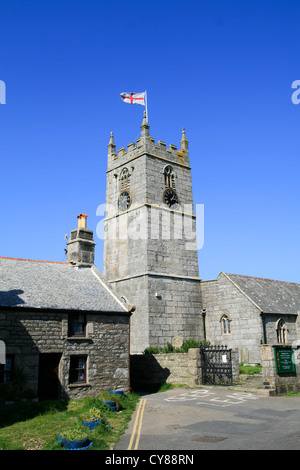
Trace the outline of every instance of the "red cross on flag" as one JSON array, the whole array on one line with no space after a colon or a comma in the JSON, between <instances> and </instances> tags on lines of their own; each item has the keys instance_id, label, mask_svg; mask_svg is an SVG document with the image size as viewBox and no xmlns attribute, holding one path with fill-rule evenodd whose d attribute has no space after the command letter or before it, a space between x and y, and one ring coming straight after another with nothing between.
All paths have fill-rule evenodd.
<instances>
[{"instance_id":1,"label":"red cross on flag","mask_svg":"<svg viewBox=\"0 0 300 470\"><path fill-rule=\"evenodd\" d=\"M124 92L120 94L122 99L125 103L145 105L145 92L140 93L136 93L130 92L132 93Z\"/></svg>"}]
</instances>

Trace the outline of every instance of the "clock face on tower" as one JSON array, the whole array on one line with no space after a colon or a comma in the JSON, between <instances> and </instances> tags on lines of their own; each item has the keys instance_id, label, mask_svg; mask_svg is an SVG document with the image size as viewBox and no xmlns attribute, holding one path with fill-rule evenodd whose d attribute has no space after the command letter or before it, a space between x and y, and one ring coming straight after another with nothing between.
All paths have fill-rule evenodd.
<instances>
[{"instance_id":1,"label":"clock face on tower","mask_svg":"<svg viewBox=\"0 0 300 470\"><path fill-rule=\"evenodd\" d=\"M179 201L178 198L178 196L175 190L171 188L166 188L163 194L163 202L169 206L171 209L172 205L176 207Z\"/></svg>"},{"instance_id":2,"label":"clock face on tower","mask_svg":"<svg viewBox=\"0 0 300 470\"><path fill-rule=\"evenodd\" d=\"M132 200L132 198L130 193L128 190L124 190L120 193L118 201L118 206L120 211L124 211L128 209L130 207Z\"/></svg>"}]
</instances>

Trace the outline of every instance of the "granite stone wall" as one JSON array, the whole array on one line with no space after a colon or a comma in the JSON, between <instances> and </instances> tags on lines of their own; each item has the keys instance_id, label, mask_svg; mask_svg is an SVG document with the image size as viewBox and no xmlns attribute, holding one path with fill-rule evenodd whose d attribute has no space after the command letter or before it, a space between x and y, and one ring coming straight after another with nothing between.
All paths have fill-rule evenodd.
<instances>
[{"instance_id":1,"label":"granite stone wall","mask_svg":"<svg viewBox=\"0 0 300 470\"><path fill-rule=\"evenodd\" d=\"M148 354L140 355L131 355L130 359L131 369L131 385L135 390L144 389L155 389L165 383L176 384L184 384L192 387L202 385L202 360L199 348L190 348L187 353ZM238 379L239 373L238 350L233 348L231 356L232 358L232 373L234 381Z\"/></svg>"},{"instance_id":2,"label":"granite stone wall","mask_svg":"<svg viewBox=\"0 0 300 470\"><path fill-rule=\"evenodd\" d=\"M261 362L260 351L260 345L263 341L264 336L263 331L262 321L259 310L237 289L232 284L222 273L217 280L207 281L201 282L201 288L203 307L206 311L206 338L214 345L219 345L224 344L231 348L238 348L240 356L240 363L258 364ZM221 319L223 315L227 315L230 320L231 330L230 334L223 334Z\"/></svg>"},{"instance_id":3,"label":"granite stone wall","mask_svg":"<svg viewBox=\"0 0 300 470\"><path fill-rule=\"evenodd\" d=\"M274 390L276 394L281 395L289 392L300 393L300 354L298 349L294 349L293 353L293 357L295 365L295 372L285 373L277 373L276 368L275 358L274 351L274 345L269 344L267 345L262 345L260 349L261 349L261 354L262 372L265 383L265 385Z\"/></svg>"},{"instance_id":4,"label":"granite stone wall","mask_svg":"<svg viewBox=\"0 0 300 470\"><path fill-rule=\"evenodd\" d=\"M203 339L201 311L201 301L196 232L196 219L193 204L191 173L187 140L183 131L179 150L173 145L167 147L165 142L159 140L157 144L149 134L149 126L144 117L140 138L117 151L112 134L108 147L108 159L106 193L106 214L104 224L104 255L103 270L104 276L120 296L125 296L136 308L131 324L131 354L141 353L150 345L164 345L174 337L179 335L187 339L193 337L197 339ZM170 208L163 199L163 194L166 187L165 170L167 166L172 166L172 188L176 190L178 197L178 204ZM131 203L127 210L122 212L118 207L118 199L122 189L122 172L126 169L128 176L126 188L131 196Z\"/></svg>"},{"instance_id":5,"label":"granite stone wall","mask_svg":"<svg viewBox=\"0 0 300 470\"><path fill-rule=\"evenodd\" d=\"M51 312L25 311L21 309L0 311L0 339L6 343L6 354L13 355L15 366L21 366L28 375L26 387L37 393L39 377L39 354L56 353L61 355L58 374L60 385L60 398L68 397L77 398L88 395L95 396L100 390L109 389L129 390L129 317L120 315L100 314L87 314L86 336L81 338L68 337L68 313ZM87 357L87 376L85 384L70 385L69 378L70 358L77 355Z\"/></svg>"},{"instance_id":6,"label":"granite stone wall","mask_svg":"<svg viewBox=\"0 0 300 470\"><path fill-rule=\"evenodd\" d=\"M153 354L137 355L131 355L131 385L136 391L140 388L145 389L151 389L159 386L165 383L172 383L185 384L191 386L201 385L201 362L199 349L191 349L186 353Z\"/></svg>"},{"instance_id":7,"label":"granite stone wall","mask_svg":"<svg viewBox=\"0 0 300 470\"><path fill-rule=\"evenodd\" d=\"M205 310L206 320L206 339L214 345L226 344L230 348L239 348L239 363L257 364L261 364L261 353L260 346L263 344L275 344L278 340L276 327L277 323L281 318L286 323L288 343L293 344L297 342L298 334L298 324L299 320L296 315L292 315L276 313L262 313L260 309L230 281L224 273L221 273L216 280L205 281L201 282L202 305ZM222 318L225 314L230 322L230 333L224 334L222 326Z\"/></svg>"}]
</instances>

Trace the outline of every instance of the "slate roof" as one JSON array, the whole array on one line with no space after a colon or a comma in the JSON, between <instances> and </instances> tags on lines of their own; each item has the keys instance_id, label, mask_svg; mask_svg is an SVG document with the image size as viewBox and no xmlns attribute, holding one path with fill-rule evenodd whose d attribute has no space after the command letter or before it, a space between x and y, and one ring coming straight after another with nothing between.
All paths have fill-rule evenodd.
<instances>
[{"instance_id":1,"label":"slate roof","mask_svg":"<svg viewBox=\"0 0 300 470\"><path fill-rule=\"evenodd\" d=\"M224 273L227 277L241 289L259 308L263 313L296 314L300 311L300 284L274 280L253 277L233 274Z\"/></svg>"},{"instance_id":2,"label":"slate roof","mask_svg":"<svg viewBox=\"0 0 300 470\"><path fill-rule=\"evenodd\" d=\"M61 263L9 258L0 258L0 307L6 307L56 309L105 312L128 313L128 309L104 282L100 273L95 267L77 267L68 263Z\"/></svg>"}]
</instances>

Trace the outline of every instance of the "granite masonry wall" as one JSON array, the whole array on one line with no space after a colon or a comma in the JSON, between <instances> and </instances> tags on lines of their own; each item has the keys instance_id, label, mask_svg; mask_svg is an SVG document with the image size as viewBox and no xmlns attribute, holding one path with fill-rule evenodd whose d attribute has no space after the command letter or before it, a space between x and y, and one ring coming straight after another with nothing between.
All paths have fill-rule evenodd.
<instances>
[{"instance_id":1,"label":"granite masonry wall","mask_svg":"<svg viewBox=\"0 0 300 470\"><path fill-rule=\"evenodd\" d=\"M240 363L257 364L261 364L261 351L260 346L263 344L273 344L277 343L277 333L276 326L279 319L283 318L287 327L288 337L288 341L291 345L297 342L299 327L299 320L297 315L292 315L276 313L262 313L260 309L245 295L236 287L231 282L224 273L221 273L216 280L206 281L201 282L202 305L206 315L206 339L210 341L213 345L225 344L230 348L239 348ZM230 321L230 333L224 334L222 327L222 318L225 314Z\"/></svg>"},{"instance_id":2,"label":"granite masonry wall","mask_svg":"<svg viewBox=\"0 0 300 470\"><path fill-rule=\"evenodd\" d=\"M120 296L126 296L130 304L134 304L136 308L131 324L131 354L140 354L149 346L164 345L175 336L181 336L187 339L192 337L198 340L203 339L200 284L196 238L196 218L194 213L191 174L187 141L183 132L180 150L174 145L167 146L160 140L156 146L153 138L149 136L149 126L143 121L141 138L127 146L127 151L123 147L116 153L112 137L109 145L106 196L106 215L104 223L104 259L103 266L104 276ZM163 202L163 193L166 188L164 170L169 164L172 168L174 177L173 182L179 198L179 204L171 209ZM129 177L127 189L131 195L131 204L126 212L118 211L118 199L122 186L121 174L126 167Z\"/></svg>"},{"instance_id":3,"label":"granite masonry wall","mask_svg":"<svg viewBox=\"0 0 300 470\"><path fill-rule=\"evenodd\" d=\"M136 355L130 356L131 366L131 384L134 390L157 388L165 383L176 384L184 384L192 387L202 385L202 363L200 349L196 348L190 348L187 353L152 354ZM238 349L232 349L232 372L234 382L239 377L239 370Z\"/></svg>"},{"instance_id":4,"label":"granite masonry wall","mask_svg":"<svg viewBox=\"0 0 300 470\"><path fill-rule=\"evenodd\" d=\"M265 384L275 391L275 394L281 395L289 392L300 393L300 354L298 349L294 349L293 354L295 365L295 372L291 373L277 373L276 368L274 350L274 345L270 344L266 345L262 345L260 349L261 349L261 354L262 372Z\"/></svg>"},{"instance_id":5,"label":"granite masonry wall","mask_svg":"<svg viewBox=\"0 0 300 470\"><path fill-rule=\"evenodd\" d=\"M259 310L237 289L232 284L222 273L217 280L207 281L201 282L202 304L203 308L206 309L206 338L214 345L226 344L230 348L239 348L240 363L261 364L260 350L260 346L263 341L263 330L262 321ZM231 321L231 334L223 334L221 320L223 315L227 315Z\"/></svg>"},{"instance_id":6,"label":"granite masonry wall","mask_svg":"<svg viewBox=\"0 0 300 470\"><path fill-rule=\"evenodd\" d=\"M41 311L25 311L21 309L0 311L0 339L6 344L6 355L14 355L14 366L21 366L28 375L26 387L38 393L39 385L39 364L40 354L47 354L56 353L61 355L59 363L58 375L60 384L59 398L78 398L88 395L95 396L102 390L129 390L129 317L120 315L106 314L87 314L86 337L68 338L68 313ZM70 385L69 380L70 358L77 355L87 357L87 375L85 384Z\"/></svg>"}]
</instances>

